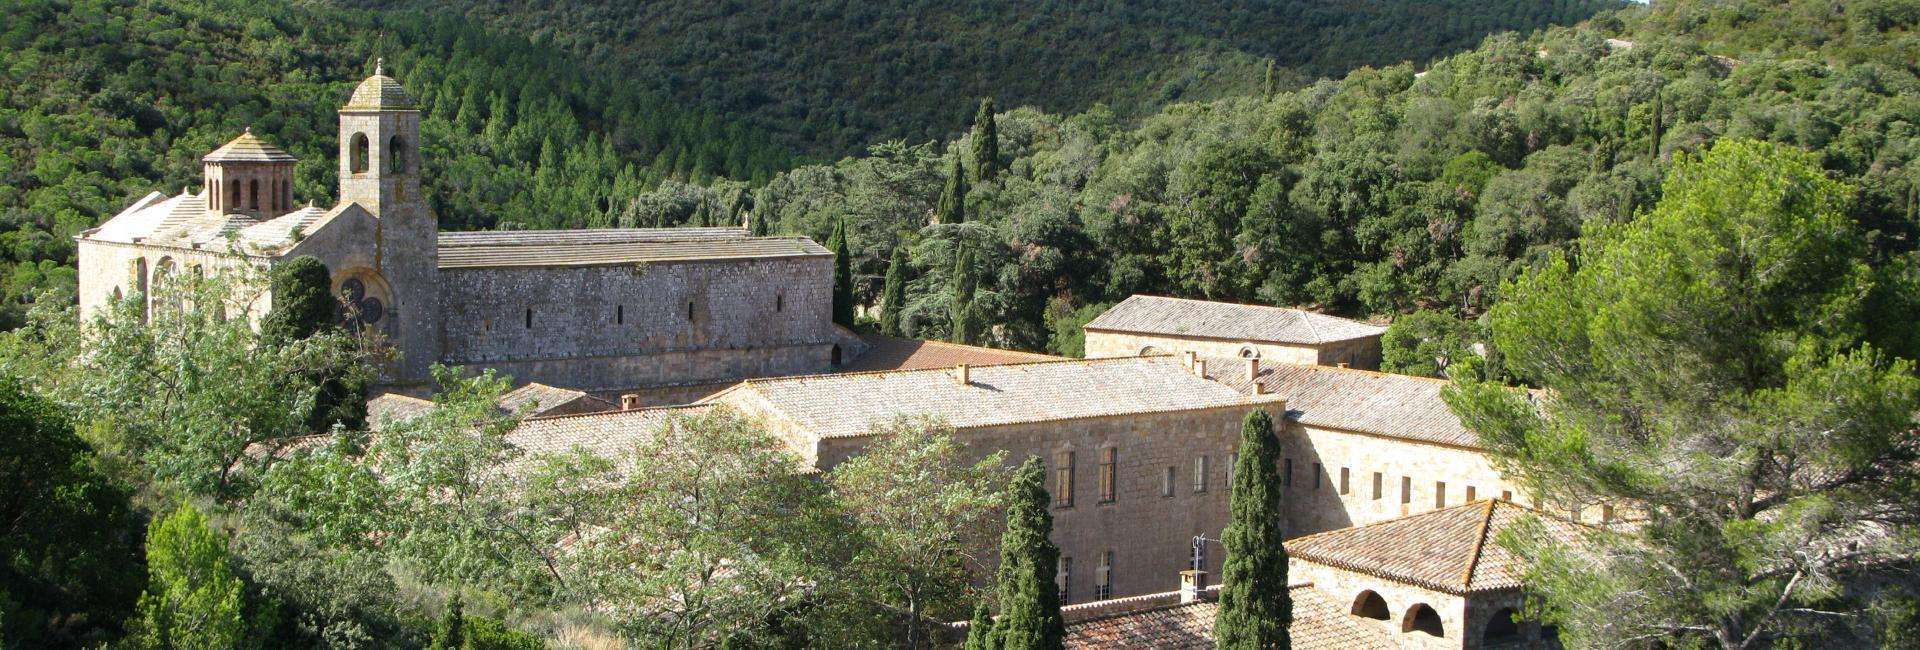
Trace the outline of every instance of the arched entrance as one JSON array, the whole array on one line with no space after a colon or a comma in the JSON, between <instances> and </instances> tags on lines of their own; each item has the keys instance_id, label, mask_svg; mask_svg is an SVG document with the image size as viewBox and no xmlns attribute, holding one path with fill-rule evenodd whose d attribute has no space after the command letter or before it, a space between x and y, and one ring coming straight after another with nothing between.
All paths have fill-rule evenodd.
<instances>
[{"instance_id":1,"label":"arched entrance","mask_svg":"<svg viewBox=\"0 0 1920 650\"><path fill-rule=\"evenodd\" d=\"M1355 616L1384 621L1390 619L1389 606L1382 596L1371 590L1367 590L1359 594L1352 606L1350 613Z\"/></svg>"}]
</instances>

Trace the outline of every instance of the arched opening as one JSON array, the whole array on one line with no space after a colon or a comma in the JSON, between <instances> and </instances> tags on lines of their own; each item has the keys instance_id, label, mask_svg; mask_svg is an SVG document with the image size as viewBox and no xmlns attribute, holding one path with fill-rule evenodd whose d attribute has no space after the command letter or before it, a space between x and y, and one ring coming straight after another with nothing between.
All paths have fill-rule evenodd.
<instances>
[{"instance_id":1,"label":"arched opening","mask_svg":"<svg viewBox=\"0 0 1920 650\"><path fill-rule=\"evenodd\" d=\"M237 207L242 204L241 201L242 188L240 183L236 182L227 185L228 191L228 199L223 205L223 211Z\"/></svg>"},{"instance_id":2,"label":"arched opening","mask_svg":"<svg viewBox=\"0 0 1920 650\"><path fill-rule=\"evenodd\" d=\"M355 133L350 140L350 151L349 156L351 172L356 174L364 173L368 170L369 150L368 139L364 133Z\"/></svg>"},{"instance_id":3,"label":"arched opening","mask_svg":"<svg viewBox=\"0 0 1920 650\"><path fill-rule=\"evenodd\" d=\"M838 366L842 364L842 350L840 346L836 344L831 347L830 354L830 363L835 366Z\"/></svg>"},{"instance_id":4,"label":"arched opening","mask_svg":"<svg viewBox=\"0 0 1920 650\"><path fill-rule=\"evenodd\" d=\"M1429 606L1423 603L1417 603L1408 608L1405 614L1402 626L1402 632L1418 632L1437 637L1445 637L1443 623L1438 613Z\"/></svg>"},{"instance_id":5,"label":"arched opening","mask_svg":"<svg viewBox=\"0 0 1920 650\"><path fill-rule=\"evenodd\" d=\"M249 197L249 209L257 211L260 207L260 188L258 179L253 179L249 181L249 187L248 191Z\"/></svg>"},{"instance_id":6,"label":"arched opening","mask_svg":"<svg viewBox=\"0 0 1920 650\"><path fill-rule=\"evenodd\" d=\"M1391 619L1387 603L1382 596L1370 589L1359 594L1352 606L1350 613L1355 616L1383 621Z\"/></svg>"},{"instance_id":7,"label":"arched opening","mask_svg":"<svg viewBox=\"0 0 1920 650\"><path fill-rule=\"evenodd\" d=\"M1490 645L1516 642L1521 640L1521 631L1519 625L1515 619L1515 610L1511 608L1502 608L1494 613L1483 631L1483 644Z\"/></svg>"},{"instance_id":8,"label":"arched opening","mask_svg":"<svg viewBox=\"0 0 1920 650\"><path fill-rule=\"evenodd\" d=\"M133 285L135 293L139 294L141 303L140 318L142 323L146 323L148 318L147 302L149 301L149 282L147 261L143 258L137 258L133 264Z\"/></svg>"},{"instance_id":9,"label":"arched opening","mask_svg":"<svg viewBox=\"0 0 1920 650\"><path fill-rule=\"evenodd\" d=\"M1148 345L1141 348L1137 354L1137 356L1151 356L1161 354L1160 350L1154 346Z\"/></svg>"},{"instance_id":10,"label":"arched opening","mask_svg":"<svg viewBox=\"0 0 1920 650\"><path fill-rule=\"evenodd\" d=\"M389 138L388 149L388 171L392 173L403 173L407 170L408 154L405 141L397 135Z\"/></svg>"},{"instance_id":11,"label":"arched opening","mask_svg":"<svg viewBox=\"0 0 1920 650\"><path fill-rule=\"evenodd\" d=\"M1258 350L1250 346L1244 346L1238 351L1238 356L1243 359L1260 359L1260 354Z\"/></svg>"},{"instance_id":12,"label":"arched opening","mask_svg":"<svg viewBox=\"0 0 1920 650\"><path fill-rule=\"evenodd\" d=\"M176 264L171 257L163 257L153 266L152 277L148 285L149 291L148 300L151 315L159 315L163 309L170 311L177 307L182 296L180 292L173 284Z\"/></svg>"},{"instance_id":13,"label":"arched opening","mask_svg":"<svg viewBox=\"0 0 1920 650\"><path fill-rule=\"evenodd\" d=\"M116 286L111 293L111 300L116 304L125 299L121 288Z\"/></svg>"}]
</instances>

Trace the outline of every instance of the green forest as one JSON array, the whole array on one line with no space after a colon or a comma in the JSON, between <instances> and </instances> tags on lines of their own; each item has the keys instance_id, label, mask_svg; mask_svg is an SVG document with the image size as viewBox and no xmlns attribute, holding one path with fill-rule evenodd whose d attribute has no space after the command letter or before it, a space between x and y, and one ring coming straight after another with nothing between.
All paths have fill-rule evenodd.
<instances>
[{"instance_id":1,"label":"green forest","mask_svg":"<svg viewBox=\"0 0 1920 650\"><path fill-rule=\"evenodd\" d=\"M1829 173L1858 190L1847 216L1868 232L1875 261L1902 260L1915 248L1916 139L1920 4L1891 0L1848 3L1674 2L1608 13L1578 26L1490 37L1477 48L1421 66L1370 67L1298 90L1172 105L1135 124L1101 108L1065 116L1022 107L995 115L992 154L982 157L977 132L946 141L880 143L865 156L783 172L757 192L754 204L773 229L824 238L845 219L859 304L878 304L897 248L908 248L899 318L907 335L953 339L956 274L979 278L967 310L993 328L967 340L999 346L1074 354L1078 326L1106 304L1136 293L1303 306L1380 321L1411 313L1389 347L1468 345L1505 279L1577 243L1589 228L1625 221L1658 201L1664 175L1675 158L1723 138L1758 139L1810 150ZM964 217L929 226L931 214L947 214L955 163L971 181L983 164L1002 173L962 186ZM956 242L966 242L970 263L956 266Z\"/></svg>"},{"instance_id":2,"label":"green forest","mask_svg":"<svg viewBox=\"0 0 1920 650\"><path fill-rule=\"evenodd\" d=\"M887 139L945 139L964 128L966 114L951 109L958 98L992 96L1008 107L1031 106L1054 112L1076 112L1102 102L1129 119L1174 102L1206 100L1252 92L1269 83L1289 88L1365 65L1423 62L1470 47L1489 33L1573 23L1622 4L1616 0L1384 0L1321 2L1298 0L1127 0L1119 2L864 0L795 3L760 0L623 2L603 0L567 2L404 0L332 0L350 6L452 11L552 41L597 62L609 63L682 102L716 110L779 134L781 141L813 156L838 157Z\"/></svg>"}]
</instances>

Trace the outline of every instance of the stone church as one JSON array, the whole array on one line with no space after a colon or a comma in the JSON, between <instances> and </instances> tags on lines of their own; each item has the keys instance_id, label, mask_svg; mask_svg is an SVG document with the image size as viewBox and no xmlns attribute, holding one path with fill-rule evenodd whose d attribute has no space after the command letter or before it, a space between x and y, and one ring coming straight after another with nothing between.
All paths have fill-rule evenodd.
<instances>
[{"instance_id":1,"label":"stone church","mask_svg":"<svg viewBox=\"0 0 1920 650\"><path fill-rule=\"evenodd\" d=\"M330 208L294 204L291 189L296 158L249 131L204 157L203 186L171 196L151 192L96 228L78 235L79 303L83 317L99 313L120 298L142 295L150 311L159 288L178 276L261 271L297 256L312 256L324 262L354 324L382 333L401 355L385 377L400 386L425 382L432 364L498 369L520 380L596 390L826 371L856 339L831 323L832 254L804 237L750 237L739 228L574 230L527 232L443 232L421 189L420 112L400 83L377 68L339 108L338 202ZM270 309L273 296L263 292L237 309L256 319Z\"/></svg>"}]
</instances>

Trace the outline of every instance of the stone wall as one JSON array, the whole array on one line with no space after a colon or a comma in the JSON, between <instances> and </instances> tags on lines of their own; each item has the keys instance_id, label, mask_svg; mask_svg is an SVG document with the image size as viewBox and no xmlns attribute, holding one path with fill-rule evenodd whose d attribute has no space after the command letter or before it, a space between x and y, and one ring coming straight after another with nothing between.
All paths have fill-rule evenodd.
<instances>
[{"instance_id":1,"label":"stone wall","mask_svg":"<svg viewBox=\"0 0 1920 650\"><path fill-rule=\"evenodd\" d=\"M1281 440L1283 481L1288 481L1285 494L1287 514L1286 533L1289 538L1324 531L1375 523L1480 499L1524 496L1505 481L1481 451L1302 425L1290 422ZM1375 491L1375 475L1379 475L1379 491ZM1291 480L1285 477L1290 466Z\"/></svg>"},{"instance_id":2,"label":"stone wall","mask_svg":"<svg viewBox=\"0 0 1920 650\"><path fill-rule=\"evenodd\" d=\"M831 323L831 257L808 257L679 262L608 266L455 268L442 269L443 361L453 364L498 368L520 379L588 390L706 381L753 376L827 371L835 339Z\"/></svg>"},{"instance_id":3,"label":"stone wall","mask_svg":"<svg viewBox=\"0 0 1920 650\"><path fill-rule=\"evenodd\" d=\"M979 457L1003 449L1011 465L1037 455L1048 463L1048 489L1053 491L1063 453L1072 452L1073 505L1053 508L1054 541L1072 562L1068 602L1094 601L1096 578L1103 553L1112 552L1112 598L1177 590L1180 571L1189 567L1193 537L1219 539L1229 519L1230 471L1243 419L1252 405L1167 413L1138 414L1028 423L962 430L957 437ZM860 451L867 439L863 438L822 439L817 446L817 466L826 469ZM1114 449L1115 499L1101 502L1101 467L1105 449ZM1205 544L1204 569L1218 576L1224 551L1216 541ZM1207 457L1205 491L1195 490L1196 458ZM1168 467L1173 469L1172 496L1163 493ZM792 429L779 423L770 423L776 431Z\"/></svg>"},{"instance_id":4,"label":"stone wall","mask_svg":"<svg viewBox=\"0 0 1920 650\"><path fill-rule=\"evenodd\" d=\"M156 272L170 262L174 271L184 278L198 272L206 277L240 278L240 282L262 282L267 261L210 248L198 250L87 240L79 240L77 248L78 276L77 298L81 317L87 319L103 314L110 306L116 291L123 297L139 292L153 298L149 290L156 277ZM230 316L244 312L256 320L264 315L270 306L270 298L261 287L243 284L234 291L232 297L237 302L227 308Z\"/></svg>"},{"instance_id":5,"label":"stone wall","mask_svg":"<svg viewBox=\"0 0 1920 650\"><path fill-rule=\"evenodd\" d=\"M1178 354L1190 351L1205 357L1243 357L1248 350L1257 352L1263 361L1307 365L1337 365L1344 362L1355 368L1377 369L1380 357L1378 336L1320 345L1297 345L1110 331L1088 330L1086 334L1086 358L1137 356L1149 348L1161 353Z\"/></svg>"},{"instance_id":6,"label":"stone wall","mask_svg":"<svg viewBox=\"0 0 1920 650\"><path fill-rule=\"evenodd\" d=\"M1290 560L1288 578L1291 583L1309 582L1357 622L1381 630L1397 641L1400 648L1438 649L1466 647L1466 639L1477 636L1479 628L1469 626L1467 598L1294 558ZM1444 637L1435 637L1419 631L1407 631L1408 616L1414 607L1422 604L1432 608L1441 618ZM1379 594L1387 605L1387 620L1376 620L1356 615L1356 606L1361 595L1369 591Z\"/></svg>"}]
</instances>

